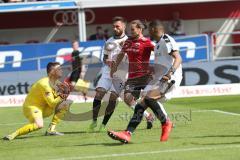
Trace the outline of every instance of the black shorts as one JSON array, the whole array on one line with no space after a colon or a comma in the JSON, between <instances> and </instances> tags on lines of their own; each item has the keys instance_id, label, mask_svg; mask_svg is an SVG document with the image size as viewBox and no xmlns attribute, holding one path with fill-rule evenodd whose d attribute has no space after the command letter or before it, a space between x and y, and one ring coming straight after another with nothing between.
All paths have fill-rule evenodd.
<instances>
[{"instance_id":1,"label":"black shorts","mask_svg":"<svg viewBox=\"0 0 240 160\"><path fill-rule=\"evenodd\" d=\"M124 89L125 89L124 94L126 93L130 93L136 98L134 99L138 99L140 95L142 89L144 89L148 83L152 80L152 76L150 75L144 75L144 76L131 79L129 79L126 81Z\"/></svg>"}]
</instances>

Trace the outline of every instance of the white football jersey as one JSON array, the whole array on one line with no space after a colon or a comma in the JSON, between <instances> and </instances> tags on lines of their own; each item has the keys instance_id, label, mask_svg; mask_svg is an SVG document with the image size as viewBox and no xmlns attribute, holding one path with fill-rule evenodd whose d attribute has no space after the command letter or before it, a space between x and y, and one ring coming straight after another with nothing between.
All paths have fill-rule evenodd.
<instances>
[{"instance_id":1,"label":"white football jersey","mask_svg":"<svg viewBox=\"0 0 240 160\"><path fill-rule=\"evenodd\" d=\"M128 38L126 35L120 38L116 38L112 37L108 39L105 43L103 53L104 55L108 55L108 60L112 61L116 60L117 55L121 52L122 47L124 43L127 39ZM111 77L110 76L110 69L108 65L104 65L104 67L102 69L102 75L105 76Z\"/></svg>"},{"instance_id":2,"label":"white football jersey","mask_svg":"<svg viewBox=\"0 0 240 160\"><path fill-rule=\"evenodd\" d=\"M178 50L179 50L179 48L176 42L172 37L167 34L165 34L161 37L160 41L156 43L154 50L154 63L156 64L160 64L167 68L168 69L170 69L173 64L174 60L174 59L171 55L172 52ZM182 66L180 65L177 69L175 73L177 73L182 76Z\"/></svg>"}]
</instances>

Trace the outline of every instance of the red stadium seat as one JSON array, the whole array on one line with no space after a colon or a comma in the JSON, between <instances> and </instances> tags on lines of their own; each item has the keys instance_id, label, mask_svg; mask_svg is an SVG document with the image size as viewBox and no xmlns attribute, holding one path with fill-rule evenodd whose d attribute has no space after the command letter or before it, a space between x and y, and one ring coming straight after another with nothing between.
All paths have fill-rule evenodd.
<instances>
[{"instance_id":1,"label":"red stadium seat","mask_svg":"<svg viewBox=\"0 0 240 160\"><path fill-rule=\"evenodd\" d=\"M235 44L239 44L240 42L240 34L232 34L232 43ZM240 56L240 46L233 46L233 56ZM238 31L239 33L240 30L235 30L234 32Z\"/></svg>"}]
</instances>

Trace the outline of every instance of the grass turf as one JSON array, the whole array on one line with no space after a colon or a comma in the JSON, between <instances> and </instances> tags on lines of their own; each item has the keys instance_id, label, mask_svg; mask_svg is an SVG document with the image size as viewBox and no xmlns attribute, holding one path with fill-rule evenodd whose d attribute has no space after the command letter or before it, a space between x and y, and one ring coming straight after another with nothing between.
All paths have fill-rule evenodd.
<instances>
[{"instance_id":1,"label":"grass turf","mask_svg":"<svg viewBox=\"0 0 240 160\"><path fill-rule=\"evenodd\" d=\"M150 130L146 130L146 121L142 122L132 137L131 143L124 145L109 138L105 132L88 133L87 129L91 121L70 122L66 121L62 121L58 126L58 130L66 135L59 137L49 137L43 136L48 125L51 119L49 118L45 120L45 128L30 134L18 138L12 141L0 141L0 159L8 160L17 159L43 159L47 160L52 159L64 159L68 160L73 159L127 159L149 159L180 160L205 159L217 160L234 159L238 160L240 156L240 116L228 114L228 112L236 113L240 113L240 98L238 94L237 96L227 96L207 97L189 98L175 99L166 103L165 107L170 117L176 125L168 142L162 143L159 142L159 136L161 133L159 128L160 124L157 120L154 123L154 127ZM0 135L3 136L13 131L27 122L22 114L21 107L0 108ZM113 115L108 124L108 128L115 130L124 130L133 112L123 103L119 103ZM91 109L91 103L73 104L71 111L74 113L83 113ZM217 110L224 111L224 113L215 112ZM102 118L101 116L98 122L101 122Z\"/></svg>"}]
</instances>

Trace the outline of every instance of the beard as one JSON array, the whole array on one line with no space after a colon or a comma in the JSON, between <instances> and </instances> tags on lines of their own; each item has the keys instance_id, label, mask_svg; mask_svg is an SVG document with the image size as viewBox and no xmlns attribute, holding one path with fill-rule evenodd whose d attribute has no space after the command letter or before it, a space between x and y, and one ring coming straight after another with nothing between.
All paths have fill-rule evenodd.
<instances>
[{"instance_id":1,"label":"beard","mask_svg":"<svg viewBox=\"0 0 240 160\"><path fill-rule=\"evenodd\" d=\"M121 31L117 32L118 31L114 31L114 36L117 36L118 37L122 35L123 33L122 29Z\"/></svg>"}]
</instances>

